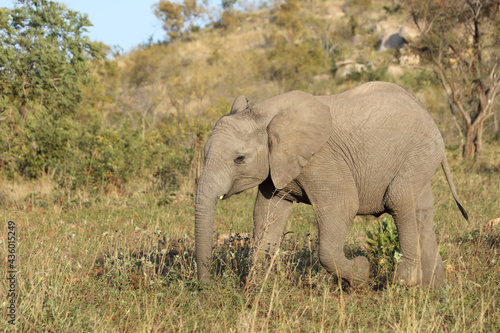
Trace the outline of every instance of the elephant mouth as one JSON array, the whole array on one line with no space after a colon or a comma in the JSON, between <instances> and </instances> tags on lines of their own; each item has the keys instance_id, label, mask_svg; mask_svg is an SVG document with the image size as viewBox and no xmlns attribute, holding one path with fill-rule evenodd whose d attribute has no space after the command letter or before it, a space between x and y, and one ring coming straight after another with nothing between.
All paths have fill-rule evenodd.
<instances>
[{"instance_id":1,"label":"elephant mouth","mask_svg":"<svg viewBox=\"0 0 500 333\"><path fill-rule=\"evenodd\" d=\"M234 195L237 195L245 191L243 190L236 192L231 192L220 196L219 199L220 200L225 200Z\"/></svg>"},{"instance_id":2,"label":"elephant mouth","mask_svg":"<svg viewBox=\"0 0 500 333\"><path fill-rule=\"evenodd\" d=\"M256 186L259 184L259 180L258 180L254 178L248 177L241 180L233 182L233 183L232 187L228 193L224 194L219 197L220 200L225 200L234 195L236 195Z\"/></svg>"}]
</instances>

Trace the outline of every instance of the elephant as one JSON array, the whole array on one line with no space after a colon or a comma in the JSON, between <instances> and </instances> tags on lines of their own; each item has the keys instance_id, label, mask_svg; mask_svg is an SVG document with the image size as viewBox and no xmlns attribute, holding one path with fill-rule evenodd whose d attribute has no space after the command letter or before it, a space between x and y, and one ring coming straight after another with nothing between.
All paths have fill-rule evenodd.
<instances>
[{"instance_id":1,"label":"elephant","mask_svg":"<svg viewBox=\"0 0 500 333\"><path fill-rule=\"evenodd\" d=\"M264 244L267 253L274 253L279 245L293 201L312 205L318 227L320 264L329 272L348 282L354 288L365 285L369 277L369 261L363 256L347 259L344 252L344 245L350 225L356 215L372 215L377 217L384 213L392 214L398 233L402 257L395 270L394 281L406 286L419 285L441 286L445 279L443 262L438 250L433 221L434 206L431 185L431 179L441 164L453 197L464 218L468 220L467 213L459 200L446 157L443 138L431 116L419 101L398 85L385 82L370 82L335 95L317 96L297 90L284 93L264 100L250 107L245 96L238 96L232 106L230 113L217 121L204 147L204 167L197 184L195 203L195 256L199 281L204 282L210 280L210 271L214 217L217 202L254 187L259 186L254 208L253 244Z\"/></svg>"}]
</instances>

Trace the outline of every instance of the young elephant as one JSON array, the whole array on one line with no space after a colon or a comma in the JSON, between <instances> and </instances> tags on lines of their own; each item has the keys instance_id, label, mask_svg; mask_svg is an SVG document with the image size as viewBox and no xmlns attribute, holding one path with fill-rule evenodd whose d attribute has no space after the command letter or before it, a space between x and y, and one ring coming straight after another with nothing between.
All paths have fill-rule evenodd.
<instances>
[{"instance_id":1,"label":"young elephant","mask_svg":"<svg viewBox=\"0 0 500 333\"><path fill-rule=\"evenodd\" d=\"M438 286L444 282L444 267L438 249L433 226L433 199L430 180L441 163L453 197L466 220L467 214L459 201L445 155L443 139L430 115L416 99L397 85L380 82L372 82L337 95L327 96L315 96L299 91L288 92L265 100L250 108L246 97L240 95L234 102L230 114L220 118L205 145L205 165L197 187L195 220L196 258L199 281L208 281L212 246L214 212L218 199L224 199L258 185L258 192L254 209L254 240L262 240L271 253L279 244L293 202L312 204L316 216L319 230L319 251L320 261L327 271L344 279L353 287L367 283L370 265L365 257L346 258L343 249L348 229L356 215L372 215L391 214L398 229L402 259L396 270L395 279L403 285L420 284Z\"/></svg>"}]
</instances>

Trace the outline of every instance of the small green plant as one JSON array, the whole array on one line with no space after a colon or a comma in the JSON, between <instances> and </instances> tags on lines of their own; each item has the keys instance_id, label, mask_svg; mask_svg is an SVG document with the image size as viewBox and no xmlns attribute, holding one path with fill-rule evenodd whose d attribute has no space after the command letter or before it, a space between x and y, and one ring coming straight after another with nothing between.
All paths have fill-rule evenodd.
<instances>
[{"instance_id":1,"label":"small green plant","mask_svg":"<svg viewBox=\"0 0 500 333\"><path fill-rule=\"evenodd\" d=\"M385 217L383 220L378 222L372 229L366 231L368 248L372 257L377 264L377 266L383 270L390 271L394 269L395 265L400 259L402 255L399 251L399 240L397 230L393 222L389 218Z\"/></svg>"}]
</instances>

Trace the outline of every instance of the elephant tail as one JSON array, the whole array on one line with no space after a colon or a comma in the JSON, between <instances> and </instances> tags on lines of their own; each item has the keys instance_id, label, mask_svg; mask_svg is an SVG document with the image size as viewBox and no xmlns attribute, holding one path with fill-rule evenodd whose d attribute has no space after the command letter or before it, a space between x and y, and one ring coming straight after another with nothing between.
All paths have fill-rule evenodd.
<instances>
[{"instance_id":1,"label":"elephant tail","mask_svg":"<svg viewBox=\"0 0 500 333\"><path fill-rule=\"evenodd\" d=\"M448 183L452 194L459 209L466 220L469 221L469 219L468 215L466 211L460 202L458 198L458 195L456 191L455 184L454 184L451 172L449 165L445 156L442 161L441 165Z\"/></svg>"}]
</instances>

